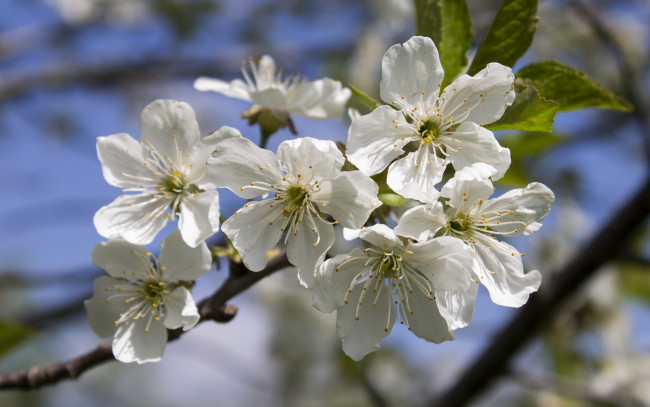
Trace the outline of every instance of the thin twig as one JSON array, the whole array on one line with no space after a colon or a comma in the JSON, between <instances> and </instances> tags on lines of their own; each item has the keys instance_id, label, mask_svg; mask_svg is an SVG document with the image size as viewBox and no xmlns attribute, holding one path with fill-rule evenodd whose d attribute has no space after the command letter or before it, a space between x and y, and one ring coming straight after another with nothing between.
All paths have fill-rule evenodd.
<instances>
[{"instance_id":1,"label":"thin twig","mask_svg":"<svg viewBox=\"0 0 650 407\"><path fill-rule=\"evenodd\" d=\"M103 344L92 351L69 361L50 365L30 368L21 372L0 376L0 390L7 389L35 389L47 385L55 384L62 380L76 378L89 369L110 360L114 360L111 344ZM221 322L227 322L233 318L236 312L236 308L225 303L264 278L290 265L285 254L271 259L265 269L259 272L252 272L241 265L238 273L233 273L212 296L200 302L198 307L201 318L199 322L210 320ZM168 342L178 339L184 332L180 329L168 330Z\"/></svg>"}]
</instances>

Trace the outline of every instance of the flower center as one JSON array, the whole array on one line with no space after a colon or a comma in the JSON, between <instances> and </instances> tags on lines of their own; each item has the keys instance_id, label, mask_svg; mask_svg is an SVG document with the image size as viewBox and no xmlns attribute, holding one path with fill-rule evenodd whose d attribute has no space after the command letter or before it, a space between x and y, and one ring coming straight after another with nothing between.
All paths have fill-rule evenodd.
<instances>
[{"instance_id":1,"label":"flower center","mask_svg":"<svg viewBox=\"0 0 650 407\"><path fill-rule=\"evenodd\" d=\"M294 185L288 187L284 192L284 197L286 204L284 211L284 216L288 218L292 211L299 210L304 204L309 195L308 193L302 185Z\"/></svg>"},{"instance_id":2,"label":"flower center","mask_svg":"<svg viewBox=\"0 0 650 407\"><path fill-rule=\"evenodd\" d=\"M187 185L187 181L183 174L180 171L176 170L169 175L166 175L163 179L163 183L164 187L167 192L180 193L185 189Z\"/></svg>"},{"instance_id":3,"label":"flower center","mask_svg":"<svg viewBox=\"0 0 650 407\"><path fill-rule=\"evenodd\" d=\"M471 238L472 226L474 225L474 221L470 217L466 215L461 213L455 218L447 222L448 233L454 236L464 240L470 240Z\"/></svg>"},{"instance_id":4,"label":"flower center","mask_svg":"<svg viewBox=\"0 0 650 407\"><path fill-rule=\"evenodd\" d=\"M440 130L439 125L432 121L425 121L420 128L420 136L422 141L429 144L440 134Z\"/></svg>"}]
</instances>

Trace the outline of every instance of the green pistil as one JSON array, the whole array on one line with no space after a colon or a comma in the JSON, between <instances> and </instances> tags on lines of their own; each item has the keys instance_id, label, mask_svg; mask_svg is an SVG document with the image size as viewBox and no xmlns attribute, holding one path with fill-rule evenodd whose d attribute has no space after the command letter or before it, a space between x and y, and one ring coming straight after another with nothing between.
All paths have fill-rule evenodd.
<instances>
[{"instance_id":1,"label":"green pistil","mask_svg":"<svg viewBox=\"0 0 650 407\"><path fill-rule=\"evenodd\" d=\"M301 186L291 186L284 191L286 206L284 210L284 216L287 217L289 216L291 212L299 208L304 204L305 200L308 196L307 191Z\"/></svg>"},{"instance_id":2,"label":"green pistil","mask_svg":"<svg viewBox=\"0 0 650 407\"><path fill-rule=\"evenodd\" d=\"M169 192L175 193L179 193L183 191L187 184L186 180L180 171L173 171L172 175L166 176L163 182L165 189Z\"/></svg>"},{"instance_id":3,"label":"green pistil","mask_svg":"<svg viewBox=\"0 0 650 407\"><path fill-rule=\"evenodd\" d=\"M468 217L462 214L461 213L458 217L450 221L449 222L447 228L455 235L460 235L463 237L470 238L471 236L470 231L470 227L474 222Z\"/></svg>"},{"instance_id":4,"label":"green pistil","mask_svg":"<svg viewBox=\"0 0 650 407\"><path fill-rule=\"evenodd\" d=\"M439 129L436 123L432 121L426 121L420 128L420 133L422 141L426 143L431 143L439 134Z\"/></svg>"},{"instance_id":5,"label":"green pistil","mask_svg":"<svg viewBox=\"0 0 650 407\"><path fill-rule=\"evenodd\" d=\"M145 297L150 303L151 306L156 307L161 301L162 297L168 293L167 286L166 284L153 280L149 280L142 286Z\"/></svg>"}]
</instances>

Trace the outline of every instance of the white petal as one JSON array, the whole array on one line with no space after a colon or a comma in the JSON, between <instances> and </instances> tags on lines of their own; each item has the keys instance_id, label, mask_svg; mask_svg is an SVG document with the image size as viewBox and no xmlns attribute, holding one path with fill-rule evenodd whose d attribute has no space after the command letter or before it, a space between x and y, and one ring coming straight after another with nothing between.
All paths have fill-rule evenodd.
<instances>
[{"instance_id":1,"label":"white petal","mask_svg":"<svg viewBox=\"0 0 650 407\"><path fill-rule=\"evenodd\" d=\"M443 165L444 161L436 156L435 152L431 151L427 144L423 143L416 152L409 153L404 157L394 162L389 168L387 178L387 183L389 187L399 194L407 198L418 200L422 202L433 202L438 198L439 192L435 187L442 179L445 168Z\"/></svg>"},{"instance_id":2,"label":"white petal","mask_svg":"<svg viewBox=\"0 0 650 407\"><path fill-rule=\"evenodd\" d=\"M169 295L165 297L165 309L164 326L168 329L173 329L182 328L185 332L197 324L200 318L197 308L191 295L188 289L184 287L178 287Z\"/></svg>"},{"instance_id":3,"label":"white petal","mask_svg":"<svg viewBox=\"0 0 650 407\"><path fill-rule=\"evenodd\" d=\"M473 269L480 282L486 286L494 303L505 306L514 307L519 307L527 302L530 293L537 291L541 281L541 274L536 270L524 273L523 266L520 253L513 247L506 243L497 241L485 236L477 237L477 243L473 245L476 255Z\"/></svg>"},{"instance_id":4,"label":"white petal","mask_svg":"<svg viewBox=\"0 0 650 407\"><path fill-rule=\"evenodd\" d=\"M369 298L362 305L358 305L363 285L359 283L348 296L348 304L337 309L337 332L343 343L343 350L349 357L356 361L360 360L369 353L379 349L381 340L389 334L395 321L395 310L393 306L391 289L384 286L381 290L373 308L373 299Z\"/></svg>"},{"instance_id":5,"label":"white petal","mask_svg":"<svg viewBox=\"0 0 650 407\"><path fill-rule=\"evenodd\" d=\"M359 171L347 171L339 174L339 176L332 180L325 180L320 183L320 190L311 196L312 201L316 202L321 210L332 216L336 220L340 222L344 227L357 229L362 227L373 210L381 205L381 201L377 198L378 188L377 184L371 179Z\"/></svg>"},{"instance_id":6,"label":"white petal","mask_svg":"<svg viewBox=\"0 0 650 407\"><path fill-rule=\"evenodd\" d=\"M334 242L334 235L333 226L327 222L315 216L313 217L309 214L305 214L301 223L299 223L295 233L288 232L290 234L287 240L287 255L289 262L298 267L298 276L302 285L308 288L313 285L317 265L322 262L327 252Z\"/></svg>"},{"instance_id":7,"label":"white petal","mask_svg":"<svg viewBox=\"0 0 650 407\"><path fill-rule=\"evenodd\" d=\"M466 75L462 75L446 88L446 101L440 106L442 117L453 116L457 122L473 122L479 124L489 124L499 119L503 114L506 107L511 105L515 99L514 84L514 76L510 68L497 63L489 63L487 67L472 77ZM469 114L466 108L470 108Z\"/></svg>"},{"instance_id":8,"label":"white petal","mask_svg":"<svg viewBox=\"0 0 650 407\"><path fill-rule=\"evenodd\" d=\"M360 229L359 234L360 238L378 248L391 250L397 247L401 248L403 246L400 240L393 231L393 230L386 225L382 224L378 224Z\"/></svg>"},{"instance_id":9,"label":"white petal","mask_svg":"<svg viewBox=\"0 0 650 407\"><path fill-rule=\"evenodd\" d=\"M460 290L454 291L449 291L435 290L436 301L438 302L438 309L448 323L451 330L466 327L470 322L474 314L478 287L478 283L473 283L464 291Z\"/></svg>"},{"instance_id":10,"label":"white petal","mask_svg":"<svg viewBox=\"0 0 650 407\"><path fill-rule=\"evenodd\" d=\"M307 137L305 138L299 138L282 142L278 147L277 156L286 166L288 174L295 177L300 174L300 183L308 182L313 179L318 180L332 179L338 175L345 161L343 154L339 151L335 143L330 140L320 140Z\"/></svg>"},{"instance_id":11,"label":"white petal","mask_svg":"<svg viewBox=\"0 0 650 407\"><path fill-rule=\"evenodd\" d=\"M459 239L448 236L442 236L424 242L411 244L407 248L412 252L404 255L403 262L416 268L430 281L436 290L453 291L464 291L474 282L471 273L473 256L467 246Z\"/></svg>"},{"instance_id":12,"label":"white petal","mask_svg":"<svg viewBox=\"0 0 650 407\"><path fill-rule=\"evenodd\" d=\"M322 312L332 312L339 307L344 305L344 298L352 282L357 275L365 269L364 264L368 258L363 253L360 249L356 248L348 254L343 254L327 260L319 266L316 275L316 279L313 288L313 306Z\"/></svg>"},{"instance_id":13,"label":"white petal","mask_svg":"<svg viewBox=\"0 0 650 407\"><path fill-rule=\"evenodd\" d=\"M286 110L288 106L285 92L283 90L276 88L265 88L267 89L257 90L252 89L249 93L252 101L261 106L266 108L280 110Z\"/></svg>"},{"instance_id":14,"label":"white petal","mask_svg":"<svg viewBox=\"0 0 650 407\"><path fill-rule=\"evenodd\" d=\"M500 218L501 225L492 226L492 229L501 232L508 232L507 236L510 237L528 235L536 231L542 226L540 222L548 214L555 199L553 192L547 187L540 183L532 183L523 189L515 189L507 192L501 196L490 200L484 203L480 213L484 216L488 216L496 214L503 214Z\"/></svg>"},{"instance_id":15,"label":"white petal","mask_svg":"<svg viewBox=\"0 0 650 407\"><path fill-rule=\"evenodd\" d=\"M162 156L168 155L174 163L182 163L185 152L189 152L195 143L200 141L200 130L193 110L187 103L170 100L156 100L144 108L140 118L141 140L150 142Z\"/></svg>"},{"instance_id":16,"label":"white petal","mask_svg":"<svg viewBox=\"0 0 650 407\"><path fill-rule=\"evenodd\" d=\"M217 144L229 138L233 138L242 137L238 130L227 126L224 126L201 138L200 142L195 144L187 158L189 162L194 166L187 172L188 182L195 183L198 187L203 189L216 188L216 180L212 180L209 174L203 174L207 169L207 162L211 156L217 149ZM201 179L196 182L193 181L199 178Z\"/></svg>"},{"instance_id":17,"label":"white petal","mask_svg":"<svg viewBox=\"0 0 650 407\"><path fill-rule=\"evenodd\" d=\"M422 291L415 289L412 294L408 294L408 307L404 313L407 325L414 334L419 337L431 342L438 343L455 339L454 335L451 331L447 321L441 314L438 308L436 300L434 300L429 295L425 295Z\"/></svg>"},{"instance_id":18,"label":"white petal","mask_svg":"<svg viewBox=\"0 0 650 407\"><path fill-rule=\"evenodd\" d=\"M392 46L384 55L382 62L382 78L380 84L380 97L387 103L402 107L418 107L422 110L427 106L432 105L439 92L439 84L443 82L444 73L436 46L430 38L426 37L414 36L405 43Z\"/></svg>"},{"instance_id":19,"label":"white petal","mask_svg":"<svg viewBox=\"0 0 650 407\"><path fill-rule=\"evenodd\" d=\"M99 234L107 238L122 237L130 242L137 244L147 244L151 242L159 231L166 225L169 219L167 208L170 202L168 199L153 198L149 195L121 195L110 204L101 208L94 216L94 224Z\"/></svg>"},{"instance_id":20,"label":"white petal","mask_svg":"<svg viewBox=\"0 0 650 407\"><path fill-rule=\"evenodd\" d=\"M101 276L95 279L94 286L94 296L84 302L87 313L88 322L91 328L99 337L103 338L112 337L117 329L114 322L119 319L119 315L126 310L127 306L123 301L116 300L114 301L107 301L112 292L106 290L115 283L115 280L107 276Z\"/></svg>"},{"instance_id":21,"label":"white petal","mask_svg":"<svg viewBox=\"0 0 650 407\"><path fill-rule=\"evenodd\" d=\"M149 362L155 362L160 360L163 356L167 338L167 331L162 322L152 319L149 325L149 331L145 331L149 320L147 317L128 323L120 324L114 336L113 345L113 353L116 359L124 363L131 363L135 361L139 364Z\"/></svg>"},{"instance_id":22,"label":"white petal","mask_svg":"<svg viewBox=\"0 0 650 407\"><path fill-rule=\"evenodd\" d=\"M97 151L98 157L102 165L102 171L105 179L110 185L119 187L150 186L158 185L158 179L144 164L144 151L142 145L127 134L122 133L113 135L106 137L97 137Z\"/></svg>"},{"instance_id":23,"label":"white petal","mask_svg":"<svg viewBox=\"0 0 650 407\"><path fill-rule=\"evenodd\" d=\"M510 150L500 146L493 133L486 129L473 123L465 122L460 125L455 131L446 133L446 137L445 144L450 147L448 150L454 154L447 158L452 162L456 171L460 170L475 163L485 163L490 165L498 171L491 177L494 180L501 179L511 164ZM450 140L451 136L455 140Z\"/></svg>"},{"instance_id":24,"label":"white petal","mask_svg":"<svg viewBox=\"0 0 650 407\"><path fill-rule=\"evenodd\" d=\"M222 81L222 80L205 77L200 77L194 81L194 88L200 91L214 91L223 94L227 96L249 101L250 101L249 91L251 90L247 84L241 80L237 79L230 82Z\"/></svg>"},{"instance_id":25,"label":"white petal","mask_svg":"<svg viewBox=\"0 0 650 407\"><path fill-rule=\"evenodd\" d=\"M218 193L215 189L203 192L199 192L195 194L185 193L180 203L179 228L186 243L193 247L195 247L219 230L219 206Z\"/></svg>"},{"instance_id":26,"label":"white petal","mask_svg":"<svg viewBox=\"0 0 650 407\"><path fill-rule=\"evenodd\" d=\"M163 268L162 273L164 280L169 282L180 281L190 281L196 279L208 271L211 267L212 259L210 252L204 242L193 248L187 245L181 236L181 232L176 228L161 244L160 255L157 263Z\"/></svg>"},{"instance_id":27,"label":"white petal","mask_svg":"<svg viewBox=\"0 0 650 407\"><path fill-rule=\"evenodd\" d=\"M346 154L351 163L368 176L376 174L382 171L396 158L403 154L403 147L411 141L419 139L419 135L412 125L406 122L402 113L387 106L381 106L370 113L353 120L349 129Z\"/></svg>"},{"instance_id":28,"label":"white petal","mask_svg":"<svg viewBox=\"0 0 650 407\"><path fill-rule=\"evenodd\" d=\"M301 116L313 119L324 119L332 117L339 118L342 114L344 107L351 95L350 90L342 87L340 82L327 78L314 81L302 81L290 95L288 99L288 112Z\"/></svg>"},{"instance_id":29,"label":"white petal","mask_svg":"<svg viewBox=\"0 0 650 407\"><path fill-rule=\"evenodd\" d=\"M250 141L242 137L227 139L219 143L213 156L208 162L208 171L210 178L217 186L226 187L242 198L251 199L269 193L266 191L250 187L251 183L260 182L272 185L281 183L283 176L280 170L280 163L274 154L270 151L260 148Z\"/></svg>"},{"instance_id":30,"label":"white petal","mask_svg":"<svg viewBox=\"0 0 650 407\"><path fill-rule=\"evenodd\" d=\"M439 201L434 204L428 205L420 205L410 209L403 214L394 230L395 233L401 236L409 237L421 241L427 240L433 237L439 229L446 226L446 220L443 207Z\"/></svg>"},{"instance_id":31,"label":"white petal","mask_svg":"<svg viewBox=\"0 0 650 407\"><path fill-rule=\"evenodd\" d=\"M269 205L276 201L272 200L248 203L227 220L222 226L222 231L231 239L234 246L239 252L246 267L252 271L260 271L267 265L266 252L275 247L281 234L280 229L283 224L284 218L282 214L282 205Z\"/></svg>"},{"instance_id":32,"label":"white petal","mask_svg":"<svg viewBox=\"0 0 650 407\"><path fill-rule=\"evenodd\" d=\"M132 272L139 273L147 273L151 265L150 254L146 247L130 243L122 239L114 239L109 241L98 243L95 247L92 253L92 262L99 268L105 271L112 277L121 278L132 280L136 280L139 278L133 276Z\"/></svg>"},{"instance_id":33,"label":"white petal","mask_svg":"<svg viewBox=\"0 0 650 407\"><path fill-rule=\"evenodd\" d=\"M492 182L485 176L495 172L494 168L486 164L478 163L456 172L453 178L446 183L441 190L441 196L449 199L448 203L460 213L467 214L471 207L482 199L485 201L494 193Z\"/></svg>"}]
</instances>

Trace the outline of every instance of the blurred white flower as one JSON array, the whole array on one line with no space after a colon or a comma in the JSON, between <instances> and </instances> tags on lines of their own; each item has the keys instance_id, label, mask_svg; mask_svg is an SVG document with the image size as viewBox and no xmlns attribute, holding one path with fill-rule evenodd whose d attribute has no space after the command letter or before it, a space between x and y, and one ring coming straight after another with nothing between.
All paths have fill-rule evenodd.
<instances>
[{"instance_id":1,"label":"blurred white flower","mask_svg":"<svg viewBox=\"0 0 650 407\"><path fill-rule=\"evenodd\" d=\"M469 249L458 240L450 237L442 237L419 243L409 243L397 236L388 226L380 224L361 229L358 233L366 246L365 250L355 249L348 254L339 255L324 262L319 268L314 289L313 305L322 312L337 312L337 332L343 343L343 351L354 360L360 360L367 354L379 348L381 339L388 335L397 319L417 336L436 343L455 339L451 329L466 326L473 316L477 287L470 272L472 258Z\"/></svg>"},{"instance_id":2,"label":"blurred white flower","mask_svg":"<svg viewBox=\"0 0 650 407\"><path fill-rule=\"evenodd\" d=\"M194 248L219 229L219 207L218 194L207 171L206 163L217 143L224 138L240 135L236 129L224 127L202 138L194 112L188 104L171 100L156 100L144 109L140 118L141 138L139 142L124 133L97 138L97 150L105 179L111 185L123 188L121 195L109 205L103 207L95 214L94 223L99 234L108 238L122 237L131 243L140 244L150 243L167 222L178 217L181 234L186 243Z\"/></svg>"},{"instance_id":3,"label":"blurred white flower","mask_svg":"<svg viewBox=\"0 0 650 407\"><path fill-rule=\"evenodd\" d=\"M167 329L190 329L199 321L200 316L185 282L195 280L210 269L212 259L205 242L192 249L182 239L179 230L175 231L162 242L158 260L143 246L133 244L121 239L116 239L100 243L95 248L92 255L94 264L108 273L110 277L102 276L95 280L93 297L85 302L89 324L99 337L113 337L113 351L115 358L125 363L134 362L142 363L158 361L162 358L167 338Z\"/></svg>"},{"instance_id":4,"label":"blurred white flower","mask_svg":"<svg viewBox=\"0 0 650 407\"><path fill-rule=\"evenodd\" d=\"M495 190L489 178L497 171L487 164L479 163L461 170L441 189L441 196L445 201L416 207L406 212L395 229L396 233L422 241L441 235L452 236L461 240L472 249L474 263L472 269L477 277L487 288L494 303L506 306L519 307L527 301L529 294L537 290L541 282L541 274L536 270L524 273L521 254L511 245L498 240L496 236L513 237L528 235L536 231L542 226L540 222L548 214L555 199L554 195L550 189L539 183L531 183L526 188L512 190L495 199L489 199Z\"/></svg>"},{"instance_id":5,"label":"blurred white flower","mask_svg":"<svg viewBox=\"0 0 650 407\"><path fill-rule=\"evenodd\" d=\"M365 223L371 212L381 204L377 197L378 188L375 182L358 171L340 172L345 159L334 142L307 138L285 141L279 145L277 156L268 150L262 149L243 137L227 139L220 144L209 163L209 173L219 186L225 186L241 197L249 199L263 197L262 201L252 201L245 205L223 224L222 229L231 240L241 255L244 263L250 270L259 271L266 266L266 252L276 246L285 244L289 261L299 268L299 278L302 284L308 287L313 283L316 265L322 260L334 241L333 223L326 219L328 215L344 226L357 229Z\"/></svg>"},{"instance_id":6,"label":"blurred white flower","mask_svg":"<svg viewBox=\"0 0 650 407\"><path fill-rule=\"evenodd\" d=\"M415 36L405 43L393 46L385 53L382 61L381 98L392 106L381 106L370 113L353 120L349 130L347 150L348 159L367 175L377 174L390 165L387 178L388 185L396 192L405 197L429 203L437 198L438 192L434 187L442 178L446 164L451 163L457 171L476 162L488 163L497 169L494 179L502 177L510 164L510 151L498 144L492 132L480 126L498 120L515 98L513 87L514 76L510 68L493 62L473 77L462 75L444 89L440 90L444 75L437 50L431 38ZM397 158L404 154L406 145L413 142L415 150L391 164Z\"/></svg>"}]
</instances>

